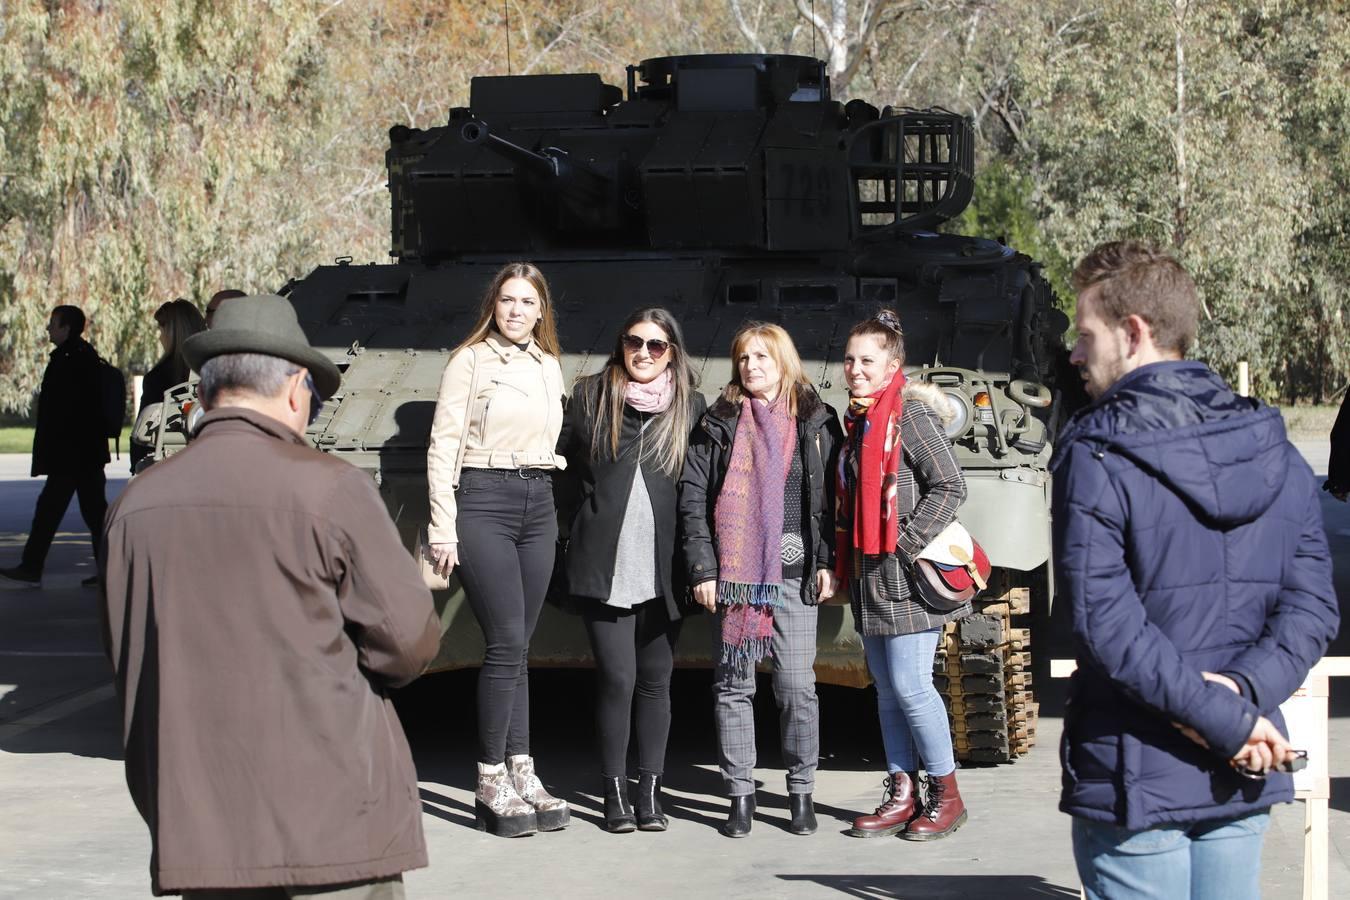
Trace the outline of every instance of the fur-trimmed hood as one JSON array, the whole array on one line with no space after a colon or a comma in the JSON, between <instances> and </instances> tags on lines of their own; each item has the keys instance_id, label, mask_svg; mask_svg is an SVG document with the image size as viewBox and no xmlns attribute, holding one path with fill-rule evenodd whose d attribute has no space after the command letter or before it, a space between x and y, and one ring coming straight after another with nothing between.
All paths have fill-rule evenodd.
<instances>
[{"instance_id":1,"label":"fur-trimmed hood","mask_svg":"<svg viewBox=\"0 0 1350 900\"><path fill-rule=\"evenodd\" d=\"M940 388L930 383L908 379L902 391L902 398L904 402L920 402L930 407L938 417L944 427L954 421L956 414L951 405L944 396Z\"/></svg>"}]
</instances>

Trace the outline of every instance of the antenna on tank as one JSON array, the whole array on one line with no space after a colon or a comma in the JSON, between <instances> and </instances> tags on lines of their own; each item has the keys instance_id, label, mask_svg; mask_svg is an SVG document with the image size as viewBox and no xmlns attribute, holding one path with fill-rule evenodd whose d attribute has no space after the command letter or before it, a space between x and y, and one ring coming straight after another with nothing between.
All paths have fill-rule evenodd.
<instances>
[{"instance_id":1,"label":"antenna on tank","mask_svg":"<svg viewBox=\"0 0 1350 900\"><path fill-rule=\"evenodd\" d=\"M815 23L814 0L811 0L811 16L812 54L812 58L818 58L816 45L817 35L817 29Z\"/></svg>"},{"instance_id":2,"label":"antenna on tank","mask_svg":"<svg viewBox=\"0 0 1350 900\"><path fill-rule=\"evenodd\" d=\"M504 22L504 28L506 39L506 55L508 75L512 74L511 54L510 43L510 21L508 0L503 0Z\"/></svg>"}]
</instances>

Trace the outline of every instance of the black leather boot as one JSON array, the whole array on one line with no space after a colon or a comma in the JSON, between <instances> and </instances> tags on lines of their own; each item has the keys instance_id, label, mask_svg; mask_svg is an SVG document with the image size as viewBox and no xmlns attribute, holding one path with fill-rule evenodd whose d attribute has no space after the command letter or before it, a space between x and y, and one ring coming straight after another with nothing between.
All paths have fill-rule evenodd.
<instances>
[{"instance_id":1,"label":"black leather boot","mask_svg":"<svg viewBox=\"0 0 1350 900\"><path fill-rule=\"evenodd\" d=\"M730 807L727 821L722 830L727 837L738 838L747 836L751 831L753 815L755 810L755 800L753 795L730 797Z\"/></svg>"},{"instance_id":2,"label":"black leather boot","mask_svg":"<svg viewBox=\"0 0 1350 900\"><path fill-rule=\"evenodd\" d=\"M637 820L628 796L628 783L626 777L604 777L604 804L605 826L610 833L624 833L633 832L637 827Z\"/></svg>"},{"instance_id":3,"label":"black leather boot","mask_svg":"<svg viewBox=\"0 0 1350 900\"><path fill-rule=\"evenodd\" d=\"M789 793L790 821L788 832L798 835L809 835L815 833L818 827L813 808L812 793Z\"/></svg>"},{"instance_id":4,"label":"black leather boot","mask_svg":"<svg viewBox=\"0 0 1350 900\"><path fill-rule=\"evenodd\" d=\"M661 776L647 773L640 773L638 785L637 808L637 827L643 831L665 831L668 826L668 819L663 813L660 801L661 785Z\"/></svg>"}]
</instances>

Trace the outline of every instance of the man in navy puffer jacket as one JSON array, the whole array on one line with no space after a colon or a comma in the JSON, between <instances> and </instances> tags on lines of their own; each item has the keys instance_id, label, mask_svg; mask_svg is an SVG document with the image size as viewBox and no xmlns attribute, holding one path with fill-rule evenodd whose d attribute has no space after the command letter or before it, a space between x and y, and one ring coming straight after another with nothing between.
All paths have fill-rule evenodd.
<instances>
[{"instance_id":1,"label":"man in navy puffer jacket","mask_svg":"<svg viewBox=\"0 0 1350 900\"><path fill-rule=\"evenodd\" d=\"M1273 769L1294 757L1277 707L1301 684L1336 632L1339 618L1315 481L1310 469L1288 441L1278 411L1237 395L1206 365L1181 358L1195 336L1199 308L1194 282L1175 259L1146 244L1119 242L1098 246L1075 270L1078 342L1072 356L1094 401L1069 421L1052 462L1056 566L1060 598L1071 605L1077 662L1064 724L1062 810L1073 816L1074 853L1087 895L1093 898L1257 898L1260 849L1271 804L1293 800L1291 777Z\"/></svg>"}]
</instances>

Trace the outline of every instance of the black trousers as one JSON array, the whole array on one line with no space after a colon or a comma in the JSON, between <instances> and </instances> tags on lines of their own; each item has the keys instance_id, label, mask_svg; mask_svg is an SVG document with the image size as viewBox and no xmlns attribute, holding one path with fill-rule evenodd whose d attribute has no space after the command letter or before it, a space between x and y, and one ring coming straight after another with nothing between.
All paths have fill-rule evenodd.
<instances>
[{"instance_id":1,"label":"black trousers","mask_svg":"<svg viewBox=\"0 0 1350 900\"><path fill-rule=\"evenodd\" d=\"M636 721L639 773L662 775L671 720L670 685L673 667L673 653L682 621L669 619L664 598L655 598L630 609L611 607L594 600L583 601L583 617L597 667L596 722L603 778L622 777L627 773L627 754L632 721Z\"/></svg>"},{"instance_id":2,"label":"black trousers","mask_svg":"<svg viewBox=\"0 0 1350 900\"><path fill-rule=\"evenodd\" d=\"M90 533L95 559L99 557L107 504L105 491L106 480L102 466L77 473L50 474L38 498L30 531L22 556L21 568L36 574L41 573L57 530L73 496L77 496L82 517Z\"/></svg>"},{"instance_id":3,"label":"black trousers","mask_svg":"<svg viewBox=\"0 0 1350 900\"><path fill-rule=\"evenodd\" d=\"M551 578L557 537L557 523L550 477L523 479L512 471L465 468L456 494L459 573L471 608L485 637L485 654L476 689L480 762L501 764L507 756L529 754L529 726L528 649Z\"/></svg>"}]
</instances>

